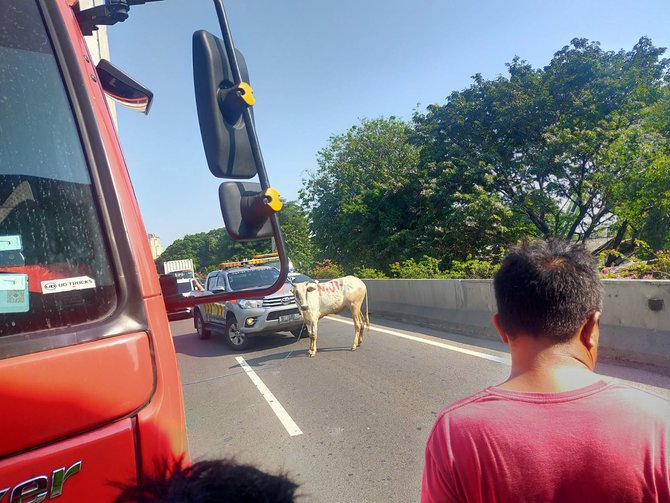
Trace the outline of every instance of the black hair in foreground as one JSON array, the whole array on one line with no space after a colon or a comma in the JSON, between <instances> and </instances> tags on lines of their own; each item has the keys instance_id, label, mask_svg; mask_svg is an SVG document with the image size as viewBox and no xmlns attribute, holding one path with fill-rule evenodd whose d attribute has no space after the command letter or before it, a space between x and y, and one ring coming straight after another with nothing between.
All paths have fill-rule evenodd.
<instances>
[{"instance_id":1,"label":"black hair in foreground","mask_svg":"<svg viewBox=\"0 0 670 503\"><path fill-rule=\"evenodd\" d=\"M560 238L552 238L545 241L522 241L509 252L494 278L494 287L501 327L511 338L523 334L535 337L547 337L562 343L570 339L589 316L601 309L601 284L597 268L597 261L582 245Z\"/></svg>"},{"instance_id":2,"label":"black hair in foreground","mask_svg":"<svg viewBox=\"0 0 670 503\"><path fill-rule=\"evenodd\" d=\"M270 475L250 465L237 464L234 460L222 459L221 460L201 461L189 466L184 466L183 460L176 460L172 466L162 466L155 477L143 477L134 485L119 485L123 492L116 498L115 503L287 503L292 503L298 486L284 474Z\"/></svg>"}]
</instances>

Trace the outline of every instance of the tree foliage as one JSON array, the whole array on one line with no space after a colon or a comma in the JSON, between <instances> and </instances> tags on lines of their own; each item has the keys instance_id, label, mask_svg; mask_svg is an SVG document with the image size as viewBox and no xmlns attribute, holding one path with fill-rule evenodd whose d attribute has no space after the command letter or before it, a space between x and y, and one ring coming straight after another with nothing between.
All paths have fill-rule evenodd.
<instances>
[{"instance_id":1,"label":"tree foliage","mask_svg":"<svg viewBox=\"0 0 670 503\"><path fill-rule=\"evenodd\" d=\"M193 259L196 271L203 272L208 272L217 268L219 263L226 261L233 261L248 258L259 253L266 253L270 251L271 245L269 241L245 242L236 242L231 239L223 227L206 232L188 235L175 241L167 247L157 260L157 262L163 262L180 259Z\"/></svg>"},{"instance_id":2,"label":"tree foliage","mask_svg":"<svg viewBox=\"0 0 670 503\"><path fill-rule=\"evenodd\" d=\"M578 38L556 53L549 65L537 71L516 57L508 66L510 76L487 81L477 74L471 87L452 94L445 105L429 107L427 114L415 116L418 135L424 145L423 156L428 165L435 166L443 190L439 197L448 197L444 190L454 193L483 191L510 212L501 219L503 227L521 229L526 233L545 237L557 235L584 241L600 229L616 221L614 210L625 194L611 190L613 183L638 169L630 152L618 151L624 158L615 163L611 151L631 127L637 127L647 111L661 96L662 79L667 69L667 62L659 59L663 51L654 47L648 39L642 38L631 51L606 52L597 43Z\"/></svg>"},{"instance_id":3,"label":"tree foliage","mask_svg":"<svg viewBox=\"0 0 670 503\"><path fill-rule=\"evenodd\" d=\"M404 256L414 243L409 229L418 217L418 209L412 206L413 199L410 189L410 180L415 174L419 158L418 149L407 140L410 130L409 124L394 117L371 120L365 119L344 134L331 137L328 146L318 154L318 170L308 176L300 193L300 200L310 213L310 229L321 258L331 258L349 270L358 265L364 264L373 267L384 266L399 256Z\"/></svg>"},{"instance_id":4,"label":"tree foliage","mask_svg":"<svg viewBox=\"0 0 670 503\"><path fill-rule=\"evenodd\" d=\"M332 258L348 271L365 266L390 273L390 263L420 264L424 256L438 257L443 271L469 260L494 263L506 246L524 236L561 236L581 242L602 234L616 236L609 245L615 248L626 238L643 239L660 249L668 245L670 221L670 98L668 82L668 60L662 59L663 51L643 36L631 50L604 51L597 42L577 38L557 52L546 67L536 69L518 57L507 65L508 75L488 80L477 74L468 88L451 93L444 104L430 105L424 113L416 112L410 125L393 117L362 121L344 134L333 136L318 158L318 169L304 180L301 199L310 212L310 228L322 257Z\"/></svg>"},{"instance_id":5,"label":"tree foliage","mask_svg":"<svg viewBox=\"0 0 670 503\"><path fill-rule=\"evenodd\" d=\"M557 52L544 68L535 68L516 56L507 66L507 73L491 80L475 74L471 86L451 93L443 104L431 105L407 122L392 116L362 120L342 134L332 136L317 157L317 169L307 175L300 193L300 203L288 202L280 216L288 251L298 269L329 277L355 272L371 277L490 277L508 245L525 236L560 236L583 242L597 236L608 236L603 266L610 268L620 262L622 247L646 241L654 250L670 249L670 63L648 38L642 37L631 50L604 51L597 42L577 38ZM222 228L186 237L172 244L160 258L193 258L199 270L210 268L222 261L247 257L270 249L270 243L233 243ZM640 274L667 260L664 255L652 259L641 257Z\"/></svg>"},{"instance_id":6,"label":"tree foliage","mask_svg":"<svg viewBox=\"0 0 670 503\"><path fill-rule=\"evenodd\" d=\"M288 255L292 261L296 269L300 271L309 271L313 268L315 260L315 248L310 235L307 217L305 212L298 202L294 201L285 202L283 209L279 214L279 219L286 245Z\"/></svg>"}]
</instances>

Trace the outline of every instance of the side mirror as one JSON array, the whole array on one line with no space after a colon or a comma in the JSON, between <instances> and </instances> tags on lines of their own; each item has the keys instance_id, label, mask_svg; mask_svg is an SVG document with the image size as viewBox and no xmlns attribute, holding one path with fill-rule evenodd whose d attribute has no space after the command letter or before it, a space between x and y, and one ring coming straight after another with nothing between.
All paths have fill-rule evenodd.
<instances>
[{"instance_id":1,"label":"side mirror","mask_svg":"<svg viewBox=\"0 0 670 503\"><path fill-rule=\"evenodd\" d=\"M251 182L224 182L219 189L219 197L226 230L232 239L238 241L251 241L270 238L274 237L271 219L273 214L281 210L283 204L276 189L268 189L263 191L260 184Z\"/></svg>"},{"instance_id":2,"label":"side mirror","mask_svg":"<svg viewBox=\"0 0 670 503\"><path fill-rule=\"evenodd\" d=\"M100 83L106 95L123 106L132 110L147 114L151 106L153 98L153 93L120 70L107 60L101 59L97 65L96 68Z\"/></svg>"},{"instance_id":3,"label":"side mirror","mask_svg":"<svg viewBox=\"0 0 670 503\"><path fill-rule=\"evenodd\" d=\"M254 104L252 90L248 85L249 79L245 61L240 51L235 52L243 82L237 86L223 40L204 30L199 30L193 34L193 62L195 95L202 140L209 168L213 175L220 178L248 179L257 175L257 168L245 123L242 116L245 109Z\"/></svg>"}]
</instances>

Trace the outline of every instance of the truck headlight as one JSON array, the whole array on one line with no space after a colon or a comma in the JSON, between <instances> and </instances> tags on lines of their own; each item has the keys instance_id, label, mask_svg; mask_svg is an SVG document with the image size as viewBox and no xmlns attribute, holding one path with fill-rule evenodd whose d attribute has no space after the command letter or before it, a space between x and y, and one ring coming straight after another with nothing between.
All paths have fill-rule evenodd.
<instances>
[{"instance_id":1,"label":"truck headlight","mask_svg":"<svg viewBox=\"0 0 670 503\"><path fill-rule=\"evenodd\" d=\"M239 306L244 309L257 308L263 307L262 306L262 300L257 300L243 299L238 302Z\"/></svg>"}]
</instances>

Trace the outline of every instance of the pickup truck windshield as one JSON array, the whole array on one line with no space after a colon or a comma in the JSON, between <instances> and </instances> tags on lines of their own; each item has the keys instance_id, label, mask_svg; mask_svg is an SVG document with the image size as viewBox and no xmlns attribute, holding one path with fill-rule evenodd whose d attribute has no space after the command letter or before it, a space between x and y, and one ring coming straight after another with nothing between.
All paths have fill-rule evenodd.
<instances>
[{"instance_id":1,"label":"pickup truck windshield","mask_svg":"<svg viewBox=\"0 0 670 503\"><path fill-rule=\"evenodd\" d=\"M101 318L112 311L116 305L117 295L96 206L98 199L94 193L90 175L62 76L36 2L29 0L3 0L0 4L0 336L4 336L85 323Z\"/></svg>"},{"instance_id":2,"label":"pickup truck windshield","mask_svg":"<svg viewBox=\"0 0 670 503\"><path fill-rule=\"evenodd\" d=\"M270 286L276 281L279 276L279 271L272 268L268 268L266 269L252 269L234 272L230 272L228 275L228 279L230 286L233 291Z\"/></svg>"}]
</instances>

